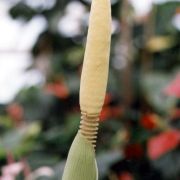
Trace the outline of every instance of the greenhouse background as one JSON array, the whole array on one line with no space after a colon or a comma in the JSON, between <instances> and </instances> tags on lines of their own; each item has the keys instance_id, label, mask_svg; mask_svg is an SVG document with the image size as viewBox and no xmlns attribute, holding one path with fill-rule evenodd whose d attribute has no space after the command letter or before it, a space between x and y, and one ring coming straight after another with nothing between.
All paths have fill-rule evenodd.
<instances>
[{"instance_id":1,"label":"greenhouse background","mask_svg":"<svg viewBox=\"0 0 180 180\"><path fill-rule=\"evenodd\" d=\"M91 0L0 0L0 7L0 180L56 180L61 179L68 152L79 125L80 118L79 97L79 86L87 33ZM112 35L110 67L107 92L100 118L100 126L96 151L99 174L99 180L180 180L180 174L180 0L111 0L112 8Z\"/></svg>"}]
</instances>

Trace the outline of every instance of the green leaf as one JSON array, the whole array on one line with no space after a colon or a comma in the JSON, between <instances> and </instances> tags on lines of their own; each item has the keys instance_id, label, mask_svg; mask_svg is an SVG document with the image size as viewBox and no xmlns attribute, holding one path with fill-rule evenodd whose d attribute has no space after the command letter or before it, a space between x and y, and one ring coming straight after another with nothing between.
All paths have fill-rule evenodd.
<instances>
[{"instance_id":1,"label":"green leaf","mask_svg":"<svg viewBox=\"0 0 180 180\"><path fill-rule=\"evenodd\" d=\"M97 180L97 167L95 157L95 152L93 147L91 143L87 141L87 139L79 133L78 133L74 140L74 141L69 152L68 158L66 164L62 180Z\"/></svg>"}]
</instances>

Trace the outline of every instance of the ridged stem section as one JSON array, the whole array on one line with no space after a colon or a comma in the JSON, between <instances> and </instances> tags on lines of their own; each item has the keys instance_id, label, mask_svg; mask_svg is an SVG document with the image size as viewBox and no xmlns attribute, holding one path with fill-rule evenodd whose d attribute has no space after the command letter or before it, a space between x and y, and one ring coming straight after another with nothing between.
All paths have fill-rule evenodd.
<instances>
[{"instance_id":1,"label":"ridged stem section","mask_svg":"<svg viewBox=\"0 0 180 180\"><path fill-rule=\"evenodd\" d=\"M81 112L81 119L80 126L80 130L79 130L82 135L85 136L88 141L91 142L94 148L96 147L97 136L98 132L99 120L99 116L97 115L88 115L87 113L83 112Z\"/></svg>"}]
</instances>

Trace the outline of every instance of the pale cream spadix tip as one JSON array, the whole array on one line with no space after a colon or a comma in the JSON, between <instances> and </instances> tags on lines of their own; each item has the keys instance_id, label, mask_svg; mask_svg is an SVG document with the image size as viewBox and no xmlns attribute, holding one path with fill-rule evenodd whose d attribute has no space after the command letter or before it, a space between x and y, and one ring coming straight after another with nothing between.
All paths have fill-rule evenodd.
<instances>
[{"instance_id":1,"label":"pale cream spadix tip","mask_svg":"<svg viewBox=\"0 0 180 180\"><path fill-rule=\"evenodd\" d=\"M85 53L82 72L81 76L80 95L80 103L81 111L86 113L89 115L98 115L102 108L104 101L105 94L106 90L108 74L109 64L110 45L111 37L111 7L110 0L93 0L92 2L88 34Z\"/></svg>"}]
</instances>

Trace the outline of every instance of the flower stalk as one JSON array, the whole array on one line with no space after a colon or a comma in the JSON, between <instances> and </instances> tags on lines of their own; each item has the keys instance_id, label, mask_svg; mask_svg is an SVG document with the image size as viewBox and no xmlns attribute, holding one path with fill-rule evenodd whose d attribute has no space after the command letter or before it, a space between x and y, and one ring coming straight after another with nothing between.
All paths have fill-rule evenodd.
<instances>
[{"instance_id":1,"label":"flower stalk","mask_svg":"<svg viewBox=\"0 0 180 180\"><path fill-rule=\"evenodd\" d=\"M80 92L80 99L81 117L80 128L74 140L70 149L63 175L63 180L98 180L98 173L96 161L95 156L95 150L98 131L99 121L99 116L104 102L106 91L108 75L109 67L110 44L111 40L111 5L110 0L92 0L89 26L85 53L82 71L81 77Z\"/></svg>"}]
</instances>

